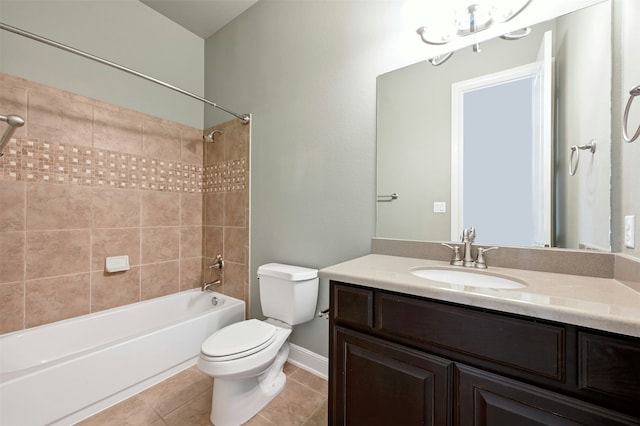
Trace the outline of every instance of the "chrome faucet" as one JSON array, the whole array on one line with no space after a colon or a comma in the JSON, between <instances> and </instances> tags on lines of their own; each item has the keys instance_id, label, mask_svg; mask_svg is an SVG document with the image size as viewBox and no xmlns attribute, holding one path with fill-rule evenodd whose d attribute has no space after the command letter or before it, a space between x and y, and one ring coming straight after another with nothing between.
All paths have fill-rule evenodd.
<instances>
[{"instance_id":1,"label":"chrome faucet","mask_svg":"<svg viewBox=\"0 0 640 426\"><path fill-rule=\"evenodd\" d=\"M462 238L462 242L464 247L463 252L463 266L468 267L474 267L474 260L472 254L472 246L475 240L475 228L471 226L471 228L463 230Z\"/></svg>"},{"instance_id":2,"label":"chrome faucet","mask_svg":"<svg viewBox=\"0 0 640 426\"><path fill-rule=\"evenodd\" d=\"M221 285L222 283L220 279L217 280L209 282L203 282L202 286L201 287L201 291L213 291L213 289L211 289L211 287Z\"/></svg>"},{"instance_id":3,"label":"chrome faucet","mask_svg":"<svg viewBox=\"0 0 640 426\"><path fill-rule=\"evenodd\" d=\"M476 234L474 226L468 229L464 229L461 238L463 252L461 256L460 250L461 246L457 245L451 245L444 243L440 243L453 251L453 256L450 262L451 265L456 266L473 267L479 269L488 269L484 255L488 251L499 249L496 247L485 248L479 247L477 250L477 255L475 259L472 252Z\"/></svg>"},{"instance_id":4,"label":"chrome faucet","mask_svg":"<svg viewBox=\"0 0 640 426\"><path fill-rule=\"evenodd\" d=\"M220 270L219 276L220 278L216 280L208 282L203 282L201 286L201 291L213 291L209 287L217 286L222 284L222 270L224 266L224 262L222 256L223 255L218 254L215 259L214 263L208 267L210 275L214 268Z\"/></svg>"},{"instance_id":5,"label":"chrome faucet","mask_svg":"<svg viewBox=\"0 0 640 426\"><path fill-rule=\"evenodd\" d=\"M499 248L497 247L492 247L488 248L478 248L477 251L477 257L474 266L479 269L487 269L487 266L486 261L484 255L487 251L496 250Z\"/></svg>"}]
</instances>

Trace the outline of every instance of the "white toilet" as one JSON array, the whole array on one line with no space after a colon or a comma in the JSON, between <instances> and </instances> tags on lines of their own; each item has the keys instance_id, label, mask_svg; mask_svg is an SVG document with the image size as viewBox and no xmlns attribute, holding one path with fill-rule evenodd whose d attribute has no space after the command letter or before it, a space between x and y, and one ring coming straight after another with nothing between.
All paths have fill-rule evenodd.
<instances>
[{"instance_id":1,"label":"white toilet","mask_svg":"<svg viewBox=\"0 0 640 426\"><path fill-rule=\"evenodd\" d=\"M214 385L210 420L216 426L237 426L246 422L268 404L285 387L286 377L283 372L283 366L288 357L289 347L287 341L293 326L312 320L315 314L318 292L317 270L295 266L273 263L258 267L261 308L268 319L263 321L252 319L229 325L211 335L202 345L198 363L200 370L214 378Z\"/></svg>"}]
</instances>

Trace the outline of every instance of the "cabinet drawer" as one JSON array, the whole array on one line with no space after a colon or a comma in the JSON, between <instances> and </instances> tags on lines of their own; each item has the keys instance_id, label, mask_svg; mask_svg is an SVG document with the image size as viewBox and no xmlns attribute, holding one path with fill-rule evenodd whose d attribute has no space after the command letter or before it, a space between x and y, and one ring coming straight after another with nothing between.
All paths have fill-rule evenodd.
<instances>
[{"instance_id":1,"label":"cabinet drawer","mask_svg":"<svg viewBox=\"0 0 640 426\"><path fill-rule=\"evenodd\" d=\"M354 326L363 326L369 328L373 327L373 291L366 289L334 283L332 283L331 290L333 293L331 311L332 317L334 321Z\"/></svg>"},{"instance_id":2,"label":"cabinet drawer","mask_svg":"<svg viewBox=\"0 0 640 426\"><path fill-rule=\"evenodd\" d=\"M464 355L467 359L477 359L508 368L512 371L523 372L562 383L565 381L565 329L560 326L555 326L517 319L496 314L462 308L424 300L382 293L377 293L375 306L376 316L376 330L387 336L396 336L421 348L451 356L456 353Z\"/></svg>"},{"instance_id":3,"label":"cabinet drawer","mask_svg":"<svg viewBox=\"0 0 640 426\"><path fill-rule=\"evenodd\" d=\"M640 408L638 404L640 400L640 340L603 336L581 331L578 335L579 349L579 386L581 390L597 394L599 399L612 399L617 402L623 407L628 407L632 409L631 413L640 417Z\"/></svg>"}]
</instances>

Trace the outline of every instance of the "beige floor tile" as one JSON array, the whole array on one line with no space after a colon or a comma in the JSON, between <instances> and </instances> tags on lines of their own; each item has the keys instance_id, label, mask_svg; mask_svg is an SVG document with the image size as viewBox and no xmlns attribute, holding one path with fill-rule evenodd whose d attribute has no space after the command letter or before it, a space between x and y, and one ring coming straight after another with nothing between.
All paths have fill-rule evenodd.
<instances>
[{"instance_id":1,"label":"beige floor tile","mask_svg":"<svg viewBox=\"0 0 640 426\"><path fill-rule=\"evenodd\" d=\"M284 365L284 366L283 370L286 376L288 377L295 373L295 372L300 368L288 362L287 361Z\"/></svg>"},{"instance_id":2,"label":"beige floor tile","mask_svg":"<svg viewBox=\"0 0 640 426\"><path fill-rule=\"evenodd\" d=\"M202 393L191 400L174 411L163 417L168 426L211 426L210 420L211 398L212 388L210 391Z\"/></svg>"},{"instance_id":3,"label":"beige floor tile","mask_svg":"<svg viewBox=\"0 0 640 426\"><path fill-rule=\"evenodd\" d=\"M212 379L201 372L195 366L175 375L153 387L142 392L140 396L146 403L164 417L175 410L193 399L199 395L212 390Z\"/></svg>"},{"instance_id":4,"label":"beige floor tile","mask_svg":"<svg viewBox=\"0 0 640 426\"><path fill-rule=\"evenodd\" d=\"M78 425L85 426L139 426L160 425L164 424L161 417L150 407L145 402L138 394L89 418L78 423Z\"/></svg>"},{"instance_id":5,"label":"beige floor tile","mask_svg":"<svg viewBox=\"0 0 640 426\"><path fill-rule=\"evenodd\" d=\"M252 418L247 422L242 426L274 426L275 424L264 417L260 414L258 414Z\"/></svg>"},{"instance_id":6,"label":"beige floor tile","mask_svg":"<svg viewBox=\"0 0 640 426\"><path fill-rule=\"evenodd\" d=\"M328 401L326 400L312 415L302 426L328 426Z\"/></svg>"},{"instance_id":7,"label":"beige floor tile","mask_svg":"<svg viewBox=\"0 0 640 426\"><path fill-rule=\"evenodd\" d=\"M194 366L131 398L80 423L83 426L166 426L210 426L211 397L213 386L212 379ZM288 377L285 389L264 409L245 424L249 426L323 426L327 424L327 382L300 368L288 363L283 368Z\"/></svg>"},{"instance_id":8,"label":"beige floor tile","mask_svg":"<svg viewBox=\"0 0 640 426\"><path fill-rule=\"evenodd\" d=\"M270 403L259 413L266 418L279 426L300 426L310 417L325 400L324 396L293 380L288 380L285 389Z\"/></svg>"},{"instance_id":9,"label":"beige floor tile","mask_svg":"<svg viewBox=\"0 0 640 426\"><path fill-rule=\"evenodd\" d=\"M314 390L315 391L327 396L328 392L328 384L327 380L325 380L301 368L299 368L287 377L298 382Z\"/></svg>"}]
</instances>

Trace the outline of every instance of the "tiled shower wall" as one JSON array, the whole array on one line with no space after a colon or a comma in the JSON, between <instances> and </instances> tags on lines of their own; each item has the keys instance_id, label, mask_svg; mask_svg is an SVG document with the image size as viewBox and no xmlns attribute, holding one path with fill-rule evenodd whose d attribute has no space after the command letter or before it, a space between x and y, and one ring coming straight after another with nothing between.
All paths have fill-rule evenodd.
<instances>
[{"instance_id":1,"label":"tiled shower wall","mask_svg":"<svg viewBox=\"0 0 640 426\"><path fill-rule=\"evenodd\" d=\"M204 179L203 267L203 279L208 282L218 278L218 271L209 269L217 254L221 254L225 260L222 285L215 290L243 300L248 304L249 297L248 264L249 230L248 226L249 196L248 164L249 152L249 125L242 124L240 120L233 120L205 130L205 134L214 129L223 131L216 134L213 142L204 144Z\"/></svg>"},{"instance_id":2,"label":"tiled shower wall","mask_svg":"<svg viewBox=\"0 0 640 426\"><path fill-rule=\"evenodd\" d=\"M27 123L17 130L0 161L0 334L119 306L200 286L202 278L203 256L211 246L224 252L224 233L204 246L203 220L213 215L206 210L203 197L210 193L225 196L234 189L221 183L230 181L228 174L218 174L220 183L210 182L204 173L202 131L0 73L0 114L20 114ZM132 268L127 272L105 273L105 257L128 254ZM223 289L239 294L233 286L225 282ZM227 275L234 277L233 265ZM227 214L232 219L236 214L230 210ZM244 206L240 216L247 217ZM248 147L248 125L246 129L246 142Z\"/></svg>"}]
</instances>

